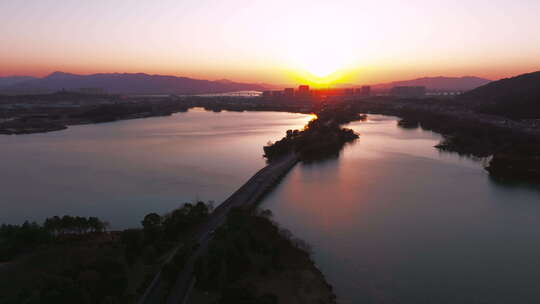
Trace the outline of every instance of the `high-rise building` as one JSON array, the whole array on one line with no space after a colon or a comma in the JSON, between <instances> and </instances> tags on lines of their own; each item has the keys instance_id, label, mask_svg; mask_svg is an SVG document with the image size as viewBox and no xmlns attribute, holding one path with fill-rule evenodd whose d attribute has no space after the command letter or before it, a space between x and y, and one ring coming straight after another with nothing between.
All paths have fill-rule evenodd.
<instances>
[{"instance_id":1,"label":"high-rise building","mask_svg":"<svg viewBox=\"0 0 540 304\"><path fill-rule=\"evenodd\" d=\"M308 96L310 93L310 89L309 85L300 85L298 88L297 96Z\"/></svg>"},{"instance_id":2,"label":"high-rise building","mask_svg":"<svg viewBox=\"0 0 540 304\"><path fill-rule=\"evenodd\" d=\"M362 86L361 89L361 95L364 96L370 96L371 92L371 87L369 86Z\"/></svg>"},{"instance_id":3,"label":"high-rise building","mask_svg":"<svg viewBox=\"0 0 540 304\"><path fill-rule=\"evenodd\" d=\"M275 97L282 97L284 94L284 92L280 90L276 90L272 91L272 96Z\"/></svg>"},{"instance_id":4,"label":"high-rise building","mask_svg":"<svg viewBox=\"0 0 540 304\"><path fill-rule=\"evenodd\" d=\"M284 96L289 97L293 97L294 95L294 88L285 88L284 91Z\"/></svg>"}]
</instances>

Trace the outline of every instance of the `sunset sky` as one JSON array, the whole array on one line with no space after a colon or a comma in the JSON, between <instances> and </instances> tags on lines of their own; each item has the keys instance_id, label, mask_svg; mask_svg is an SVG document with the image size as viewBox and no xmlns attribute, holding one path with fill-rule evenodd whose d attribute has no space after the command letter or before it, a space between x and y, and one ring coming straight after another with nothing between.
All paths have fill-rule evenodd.
<instances>
[{"instance_id":1,"label":"sunset sky","mask_svg":"<svg viewBox=\"0 0 540 304\"><path fill-rule=\"evenodd\" d=\"M0 76L13 75L43 76L57 70L85 74L101 72L140 72L210 79L229 79L248 82L295 83L319 77L343 82L372 83L428 76L456 76L471 75L495 79L540 69L540 0L457 0L453 1L427 0L330 1L182 0L137 1L133 0L1 0L0 5L0 38Z\"/></svg>"}]
</instances>

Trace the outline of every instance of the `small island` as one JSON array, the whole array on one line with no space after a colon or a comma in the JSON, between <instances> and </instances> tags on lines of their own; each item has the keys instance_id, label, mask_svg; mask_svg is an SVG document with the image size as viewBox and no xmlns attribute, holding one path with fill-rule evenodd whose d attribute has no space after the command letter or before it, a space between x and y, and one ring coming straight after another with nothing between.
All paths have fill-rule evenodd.
<instances>
[{"instance_id":1,"label":"small island","mask_svg":"<svg viewBox=\"0 0 540 304\"><path fill-rule=\"evenodd\" d=\"M325 107L316 114L315 118L306 125L303 130L287 130L285 137L278 141L269 144L263 147L264 151L264 156L271 162L284 156L290 153L296 153L301 161L307 162L338 155L345 144L354 141L360 136L350 129L341 127L341 125L355 120L361 120L366 118L366 116L357 114L342 106L336 107Z\"/></svg>"}]
</instances>

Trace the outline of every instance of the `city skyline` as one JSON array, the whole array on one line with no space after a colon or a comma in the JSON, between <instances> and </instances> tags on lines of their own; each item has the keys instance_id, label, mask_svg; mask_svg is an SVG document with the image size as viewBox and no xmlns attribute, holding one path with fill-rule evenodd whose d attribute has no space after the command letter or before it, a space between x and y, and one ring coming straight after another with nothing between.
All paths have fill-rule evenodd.
<instances>
[{"instance_id":1,"label":"city skyline","mask_svg":"<svg viewBox=\"0 0 540 304\"><path fill-rule=\"evenodd\" d=\"M443 76L456 77L470 75L494 80L540 69L536 53L540 45L535 13L540 9L540 2L526 0L513 2L476 0L460 3L421 1L405 4L392 0L374 2L339 1L331 4L320 1L273 2L251 1L229 1L225 4L206 1L162 1L157 5L145 3L95 1L84 3L67 1L6 1L0 4L0 13L5 25L0 31L6 42L0 45L0 76L17 75L44 76L58 70L71 73L84 74L120 72L171 75L213 80L225 78L241 82L264 82L272 84L321 83L375 83L424 77Z\"/></svg>"}]
</instances>

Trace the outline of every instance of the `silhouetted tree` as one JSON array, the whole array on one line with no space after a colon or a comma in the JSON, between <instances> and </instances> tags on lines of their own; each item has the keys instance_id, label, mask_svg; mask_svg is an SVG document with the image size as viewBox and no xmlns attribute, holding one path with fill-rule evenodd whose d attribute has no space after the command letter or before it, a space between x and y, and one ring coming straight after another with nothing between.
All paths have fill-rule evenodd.
<instances>
[{"instance_id":1,"label":"silhouetted tree","mask_svg":"<svg viewBox=\"0 0 540 304\"><path fill-rule=\"evenodd\" d=\"M143 226L143 230L145 234L145 240L148 242L158 239L161 231L161 226L162 220L161 216L156 213L151 213L147 215L146 215L143 221L141 222Z\"/></svg>"}]
</instances>

